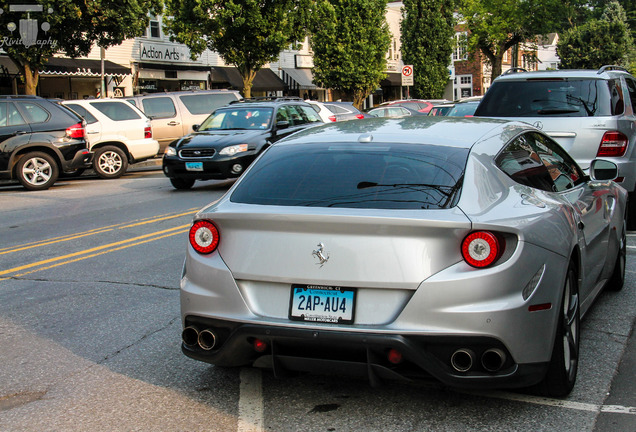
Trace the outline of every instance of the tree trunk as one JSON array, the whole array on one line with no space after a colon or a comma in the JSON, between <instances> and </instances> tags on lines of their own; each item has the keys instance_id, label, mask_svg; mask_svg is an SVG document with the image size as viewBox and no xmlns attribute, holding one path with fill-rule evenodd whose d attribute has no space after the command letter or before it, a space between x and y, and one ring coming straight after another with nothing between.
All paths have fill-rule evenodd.
<instances>
[{"instance_id":1,"label":"tree trunk","mask_svg":"<svg viewBox=\"0 0 636 432\"><path fill-rule=\"evenodd\" d=\"M369 93L361 90L355 90L353 96L353 104L357 109L362 110L363 104L368 94Z\"/></svg>"},{"instance_id":2,"label":"tree trunk","mask_svg":"<svg viewBox=\"0 0 636 432\"><path fill-rule=\"evenodd\" d=\"M247 98L251 98L251 90L253 83L253 81L257 72L257 71L252 70L248 70L243 73L243 72L239 70L243 79L243 97L247 99Z\"/></svg>"},{"instance_id":3,"label":"tree trunk","mask_svg":"<svg viewBox=\"0 0 636 432\"><path fill-rule=\"evenodd\" d=\"M491 83L499 76L501 75L502 71L503 56L503 52L497 54L493 57L491 59Z\"/></svg>"},{"instance_id":4,"label":"tree trunk","mask_svg":"<svg viewBox=\"0 0 636 432\"><path fill-rule=\"evenodd\" d=\"M23 65L23 69L25 80L25 95L36 95L37 86L39 81L39 71L37 68L31 69L30 65L27 63Z\"/></svg>"}]
</instances>

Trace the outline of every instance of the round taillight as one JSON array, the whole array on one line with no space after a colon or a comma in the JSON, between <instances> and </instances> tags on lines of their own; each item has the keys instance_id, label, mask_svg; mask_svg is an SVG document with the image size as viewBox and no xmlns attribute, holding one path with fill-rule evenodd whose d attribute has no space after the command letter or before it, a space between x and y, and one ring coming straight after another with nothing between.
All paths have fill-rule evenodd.
<instances>
[{"instance_id":1,"label":"round taillight","mask_svg":"<svg viewBox=\"0 0 636 432\"><path fill-rule=\"evenodd\" d=\"M462 244L462 254L465 261L470 265L474 267L481 268L486 267L493 263L500 256L502 249L499 241L495 235L487 231L478 231L470 234L465 238Z\"/></svg>"},{"instance_id":2,"label":"round taillight","mask_svg":"<svg viewBox=\"0 0 636 432\"><path fill-rule=\"evenodd\" d=\"M219 243L219 233L216 227L212 222L205 220L201 220L195 222L190 229L189 234L189 240L192 247L200 254L208 254L213 252L217 247Z\"/></svg>"}]
</instances>

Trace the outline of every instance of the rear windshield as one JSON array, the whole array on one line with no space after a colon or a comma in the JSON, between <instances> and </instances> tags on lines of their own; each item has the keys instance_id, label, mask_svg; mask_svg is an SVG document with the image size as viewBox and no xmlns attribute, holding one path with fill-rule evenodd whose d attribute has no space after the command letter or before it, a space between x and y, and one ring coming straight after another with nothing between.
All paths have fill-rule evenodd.
<instances>
[{"instance_id":1,"label":"rear windshield","mask_svg":"<svg viewBox=\"0 0 636 432\"><path fill-rule=\"evenodd\" d=\"M366 144L313 143L309 144L271 147L244 177L231 196L231 202L270 205L386 209L442 209L454 206L461 187L468 149L426 145L380 143Z\"/></svg>"},{"instance_id":2,"label":"rear windshield","mask_svg":"<svg viewBox=\"0 0 636 432\"><path fill-rule=\"evenodd\" d=\"M524 81L503 81L495 82L484 97L475 114L477 116L504 117L586 117L615 115L623 112L623 97L618 83L614 80L593 80L589 79L571 80L536 79Z\"/></svg>"}]
</instances>

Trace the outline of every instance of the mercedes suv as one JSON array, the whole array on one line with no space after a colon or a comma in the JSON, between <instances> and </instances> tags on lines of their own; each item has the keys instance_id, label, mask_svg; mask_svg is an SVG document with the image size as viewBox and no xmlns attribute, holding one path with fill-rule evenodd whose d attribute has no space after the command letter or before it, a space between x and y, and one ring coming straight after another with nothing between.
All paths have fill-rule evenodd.
<instances>
[{"instance_id":1,"label":"mercedes suv","mask_svg":"<svg viewBox=\"0 0 636 432\"><path fill-rule=\"evenodd\" d=\"M85 138L85 124L82 118L61 104L35 96L0 96L0 179L17 180L28 190L42 190L50 188L62 173L90 167L93 154L88 150Z\"/></svg>"},{"instance_id":2,"label":"mercedes suv","mask_svg":"<svg viewBox=\"0 0 636 432\"><path fill-rule=\"evenodd\" d=\"M167 147L163 157L163 171L176 189L190 189L197 180L225 179L239 177L255 158L267 148L280 139L302 129L323 123L317 112L308 104L298 98L281 98L267 99L253 99L236 102L216 110L200 125L194 125L195 132L173 142Z\"/></svg>"},{"instance_id":3,"label":"mercedes suv","mask_svg":"<svg viewBox=\"0 0 636 432\"><path fill-rule=\"evenodd\" d=\"M619 167L619 177L615 180L629 192L629 228L636 229L636 129L636 79L624 69L616 66L605 66L597 70L565 70L530 72L513 70L497 78L489 89L475 112L475 116L515 119L529 123L542 130L557 141L580 165L587 172L593 159L599 157L613 161Z\"/></svg>"}]
</instances>

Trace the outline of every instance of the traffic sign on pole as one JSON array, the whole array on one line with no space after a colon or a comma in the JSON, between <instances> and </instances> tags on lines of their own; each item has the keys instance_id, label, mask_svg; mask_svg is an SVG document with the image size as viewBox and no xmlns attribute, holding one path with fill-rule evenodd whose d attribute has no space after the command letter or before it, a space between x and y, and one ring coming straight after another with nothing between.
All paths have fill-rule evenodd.
<instances>
[{"instance_id":1,"label":"traffic sign on pole","mask_svg":"<svg viewBox=\"0 0 636 432\"><path fill-rule=\"evenodd\" d=\"M413 74L414 70L413 69L413 65L405 65L402 67L401 76L401 82L402 86L413 86L414 84Z\"/></svg>"}]
</instances>

